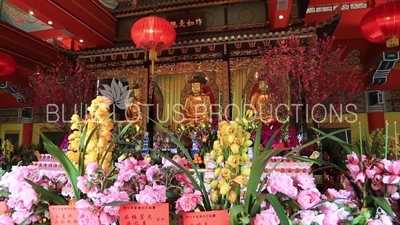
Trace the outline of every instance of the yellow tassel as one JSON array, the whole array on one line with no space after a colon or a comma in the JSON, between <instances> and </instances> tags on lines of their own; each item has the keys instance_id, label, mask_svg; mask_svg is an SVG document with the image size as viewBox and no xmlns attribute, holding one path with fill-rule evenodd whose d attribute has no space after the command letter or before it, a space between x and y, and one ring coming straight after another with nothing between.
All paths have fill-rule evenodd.
<instances>
[{"instance_id":1,"label":"yellow tassel","mask_svg":"<svg viewBox=\"0 0 400 225\"><path fill-rule=\"evenodd\" d=\"M386 46L389 48L393 48L399 46L399 39L396 37L391 37L393 38L388 38L386 41Z\"/></svg>"}]
</instances>

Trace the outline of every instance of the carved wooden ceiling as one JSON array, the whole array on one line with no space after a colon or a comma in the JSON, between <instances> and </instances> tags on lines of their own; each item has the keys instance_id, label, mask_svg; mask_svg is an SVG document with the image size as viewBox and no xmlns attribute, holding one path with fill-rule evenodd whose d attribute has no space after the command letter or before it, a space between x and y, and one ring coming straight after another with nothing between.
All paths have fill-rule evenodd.
<instances>
[{"instance_id":1,"label":"carved wooden ceiling","mask_svg":"<svg viewBox=\"0 0 400 225\"><path fill-rule=\"evenodd\" d=\"M359 50L366 63L370 61L369 52L377 47L362 39L359 29L359 22L368 10L376 5L386 2L388 0L355 0L351 1L345 0L67 0L0 0L3 4L0 25L0 50L9 53L17 60L18 68L17 73L6 80L26 85L29 76L35 73L37 66L41 64L51 66L58 54L53 45L57 43L65 48L75 50L97 48L109 48L114 46L118 31L117 28L118 20L130 17L140 17L148 15L156 9L158 13L172 13L176 11L180 11L233 4L240 5L244 7L248 4L256 2L264 2L266 10L265 15L268 21L266 29L273 31L288 30L288 27L295 23L300 24L316 24L327 20L337 8L341 9L342 15L339 23L333 35L338 39L337 43L352 50ZM10 107L10 105L4 106L5 97L2 93L0 107ZM16 98L10 98L10 102ZM0 81L5 79L0 77Z\"/></svg>"}]
</instances>

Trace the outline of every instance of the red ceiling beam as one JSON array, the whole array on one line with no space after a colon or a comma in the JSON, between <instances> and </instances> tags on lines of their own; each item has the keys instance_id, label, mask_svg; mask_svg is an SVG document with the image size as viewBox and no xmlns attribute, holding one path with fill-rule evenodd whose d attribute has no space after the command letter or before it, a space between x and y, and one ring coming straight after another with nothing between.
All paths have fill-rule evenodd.
<instances>
[{"instance_id":1,"label":"red ceiling beam","mask_svg":"<svg viewBox=\"0 0 400 225\"><path fill-rule=\"evenodd\" d=\"M114 40L116 36L116 19L110 17L106 12L91 1L73 0L68 1L62 0L50 0L51 3L63 10L77 18L84 23L89 25L92 29L100 33L109 40Z\"/></svg>"},{"instance_id":2,"label":"red ceiling beam","mask_svg":"<svg viewBox=\"0 0 400 225\"><path fill-rule=\"evenodd\" d=\"M282 30L287 28L290 20L290 16L292 7L292 0L269 0L268 3L268 8L269 26L271 30Z\"/></svg>"},{"instance_id":3,"label":"red ceiling beam","mask_svg":"<svg viewBox=\"0 0 400 225\"><path fill-rule=\"evenodd\" d=\"M18 0L7 0L12 4L23 10L32 10L35 12L34 16L38 19L45 22L52 21L52 27L58 30L65 30L73 36L71 38L79 39L83 39L85 43L85 47L109 47L113 46L113 42L115 36L110 40L110 36L106 36L99 31L93 28L91 24L87 24L67 10L64 9L54 2L47 0L24 1ZM66 4L71 4L71 1L66 1L65 0Z\"/></svg>"},{"instance_id":4,"label":"red ceiling beam","mask_svg":"<svg viewBox=\"0 0 400 225\"><path fill-rule=\"evenodd\" d=\"M1 32L0 39L0 47L21 57L29 61L36 62L37 64L41 64L50 65L55 62L59 54L52 45L25 32L7 23L0 21L0 28Z\"/></svg>"}]
</instances>

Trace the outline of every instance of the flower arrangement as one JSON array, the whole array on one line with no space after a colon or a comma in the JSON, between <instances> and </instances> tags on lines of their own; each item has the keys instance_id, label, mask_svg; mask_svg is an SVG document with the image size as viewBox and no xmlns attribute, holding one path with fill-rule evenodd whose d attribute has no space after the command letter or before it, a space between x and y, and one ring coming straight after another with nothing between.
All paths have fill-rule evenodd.
<instances>
[{"instance_id":1,"label":"flower arrangement","mask_svg":"<svg viewBox=\"0 0 400 225\"><path fill-rule=\"evenodd\" d=\"M347 164L346 166L349 172L350 178L344 181L348 184L344 187L360 196L357 200L361 208L361 212L369 212L367 213L360 213L358 220L366 221L375 220L378 212L378 208L381 208L385 213L391 217L390 221L394 220L398 223L397 217L400 212L398 210L394 211L394 209L398 209L397 200L400 199L399 189L400 175L397 168L400 164L399 160L378 159L364 155L359 155L353 152L347 156Z\"/></svg>"},{"instance_id":2,"label":"flower arrangement","mask_svg":"<svg viewBox=\"0 0 400 225\"><path fill-rule=\"evenodd\" d=\"M37 155L40 153L36 150L39 149L38 146L32 145L22 145L18 148L15 148L12 143L7 140L2 143L1 149L0 164L1 168L8 172L11 171L12 166L17 165L30 165L33 161L37 160Z\"/></svg>"},{"instance_id":3,"label":"flower arrangement","mask_svg":"<svg viewBox=\"0 0 400 225\"><path fill-rule=\"evenodd\" d=\"M71 127L72 133L69 137L68 151L64 154L60 149L46 137L42 135L44 142L44 147L62 166L68 179L68 185L72 187L73 193L68 193L63 197L63 201L53 202L57 205L62 205L66 202L72 204L86 197L84 193L78 187L78 177L84 177L85 173L85 169L89 164L94 163L98 164L105 171L107 179L114 173L111 164L113 161L111 152L112 152L116 143L125 133L131 125L127 125L113 140L111 131L114 127L108 109L110 103L112 102L104 96L99 96L93 100L91 105L88 109L89 113L86 120L82 120L77 114L73 115L71 119ZM59 198L61 193L53 193L33 185L35 190L45 196L47 201ZM26 180L31 183L31 180Z\"/></svg>"},{"instance_id":4,"label":"flower arrangement","mask_svg":"<svg viewBox=\"0 0 400 225\"><path fill-rule=\"evenodd\" d=\"M93 100L91 104L88 108L89 113L86 117L86 120L82 120L77 114L74 114L71 119L71 130L73 130L72 134L68 137L69 143L66 155L75 165L78 165L79 160L83 153L84 161L84 165L94 162L102 165L103 169L107 170L110 168L112 156L111 152L114 150L114 146L110 144L112 138L113 120L109 116L109 105L111 105L111 100L103 96L99 96ZM80 144L85 142L85 145ZM86 135L83 135L85 131Z\"/></svg>"},{"instance_id":5,"label":"flower arrangement","mask_svg":"<svg viewBox=\"0 0 400 225\"><path fill-rule=\"evenodd\" d=\"M216 167L214 170L214 179L211 183L211 202L221 205L223 209L229 209L233 205L239 203L239 198L240 194L246 186L250 172L250 159L247 153L248 149L253 143L250 139L249 125L246 119L242 118L232 122L223 121L219 124L218 139L214 143L213 149L211 152L211 158L216 162Z\"/></svg>"},{"instance_id":6,"label":"flower arrangement","mask_svg":"<svg viewBox=\"0 0 400 225\"><path fill-rule=\"evenodd\" d=\"M110 180L108 180L107 173L99 164L93 162L87 165L84 176L79 176L77 185L80 191L88 197L81 199L75 203L75 206L78 211L78 219L77 217L78 224L111 224L117 220L119 212L119 206L104 206L105 204L116 201L129 201L129 197L127 192L121 190L116 187L111 185Z\"/></svg>"},{"instance_id":7,"label":"flower arrangement","mask_svg":"<svg viewBox=\"0 0 400 225\"><path fill-rule=\"evenodd\" d=\"M61 193L62 188L67 184L68 180L58 171L39 171L37 167L33 166L20 166L18 167L14 167L12 171L4 174L1 179L0 183L1 191L1 195L7 198L7 205L10 211L10 212L0 216L0 225L12 225L17 224L22 225L40 222L45 222L49 220L48 213L48 204L67 204L67 201L58 195L54 195L54 198L48 199L42 193L36 190L46 190L50 193Z\"/></svg>"},{"instance_id":8,"label":"flower arrangement","mask_svg":"<svg viewBox=\"0 0 400 225\"><path fill-rule=\"evenodd\" d=\"M131 157L117 163L118 173L116 180L111 188L115 189L122 193L127 193L128 200L114 200L118 203L108 205L118 205L132 202L144 204L170 203L171 220L174 221L179 222L179 217L173 212L191 210L197 207L198 203L188 201L189 196L197 194L191 181L188 176L179 169L175 164L176 164L187 169L191 167L186 158L175 158L172 163L166 160L162 167L153 164L153 166L144 160L138 160L132 157Z\"/></svg>"}]
</instances>

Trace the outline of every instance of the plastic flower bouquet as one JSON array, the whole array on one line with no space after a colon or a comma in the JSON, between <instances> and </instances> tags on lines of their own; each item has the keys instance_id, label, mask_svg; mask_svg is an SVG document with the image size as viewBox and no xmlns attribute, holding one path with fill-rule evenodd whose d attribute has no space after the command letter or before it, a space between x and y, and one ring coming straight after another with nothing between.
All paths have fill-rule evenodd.
<instances>
[{"instance_id":1,"label":"plastic flower bouquet","mask_svg":"<svg viewBox=\"0 0 400 225\"><path fill-rule=\"evenodd\" d=\"M166 212L172 224L181 222L179 218L175 213L176 210L189 209L194 209L200 201L188 200L184 199L191 195L197 195L201 202L201 197L195 190L193 185L188 176L179 169L175 164L175 163L188 170L189 164L185 158L174 158L173 163L166 161L162 167L155 165L150 165L146 160L138 160L132 157L130 157L116 164L118 172L116 180L110 188L126 194L127 199L121 200L105 204L105 208L136 203L147 205L151 205L167 203L170 210ZM157 213L165 213L161 211Z\"/></svg>"},{"instance_id":2,"label":"plastic flower bouquet","mask_svg":"<svg viewBox=\"0 0 400 225\"><path fill-rule=\"evenodd\" d=\"M399 193L399 185L400 177L397 169L400 162L398 159L376 158L376 154L369 155L374 152L382 152L387 158L389 149L389 138L386 134L386 146L384 145L381 150L377 149L375 143L366 141L360 146L361 141L353 145L343 141L332 135L327 137L340 144L346 152L347 156L346 165L347 171L343 171L338 166L334 167L343 173L342 182L346 190L352 192L353 200L356 206L352 212L353 220L350 224L354 225L375 224L399 224L397 217L399 213L398 207ZM318 163L318 160L303 159ZM361 130L360 126L360 140L362 140ZM325 134L315 129L319 134Z\"/></svg>"},{"instance_id":3,"label":"plastic flower bouquet","mask_svg":"<svg viewBox=\"0 0 400 225\"><path fill-rule=\"evenodd\" d=\"M114 169L112 164L112 152L116 143L131 125L127 125L115 138L112 138L113 121L110 119L109 106L111 104L110 100L105 97L100 96L93 100L91 105L88 109L89 113L86 120L81 119L78 115L72 115L71 127L72 133L69 137L68 151L65 155L58 146L53 143L46 137L42 135L44 142L44 147L63 167L65 174L68 179L68 185L71 186L73 194L69 196L60 197L62 191L54 193L49 190L33 185L34 181L29 178L25 179L39 193L44 196L44 199L52 205L74 205L75 202L88 197L87 194L78 187L78 180L90 174L87 170L87 166L95 164L100 166L101 171L104 173L104 177L108 180L112 176ZM103 185L102 191L109 187ZM60 199L57 202L53 199Z\"/></svg>"},{"instance_id":4,"label":"plastic flower bouquet","mask_svg":"<svg viewBox=\"0 0 400 225\"><path fill-rule=\"evenodd\" d=\"M68 204L68 201L59 195L58 195L65 186L69 180L58 171L46 171L48 172L39 171L37 167L33 166L15 166L11 172L5 173L0 182L1 194L3 196L7 199L7 206L10 211L5 214L0 215L0 224L8 225L12 225L16 224L21 225L36 223L43 223L49 220L48 211L48 204ZM47 194L51 194L53 198L49 198Z\"/></svg>"}]
</instances>

